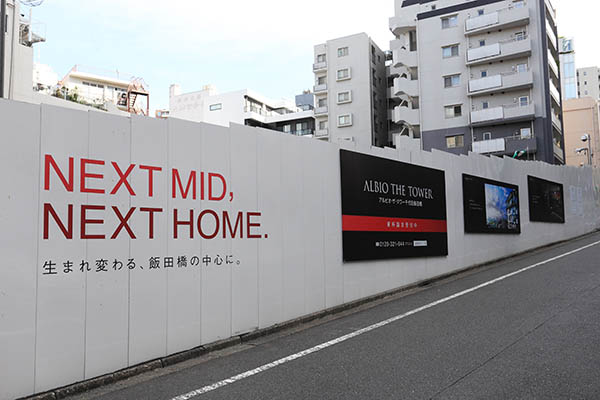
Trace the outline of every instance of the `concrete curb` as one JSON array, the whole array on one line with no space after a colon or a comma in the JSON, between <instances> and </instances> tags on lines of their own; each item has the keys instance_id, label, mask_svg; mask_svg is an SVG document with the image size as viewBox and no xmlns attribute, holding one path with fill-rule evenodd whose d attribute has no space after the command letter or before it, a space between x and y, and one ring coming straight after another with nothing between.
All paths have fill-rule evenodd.
<instances>
[{"instance_id":1,"label":"concrete curb","mask_svg":"<svg viewBox=\"0 0 600 400\"><path fill-rule=\"evenodd\" d=\"M552 243L515 254L465 268L414 283L413 284L354 301L278 324L205 345L130 367L111 373L36 395L22 398L19 400L55 400L65 398L120 381L154 370L167 367L217 351L245 343L286 330L307 324L326 317L342 313L369 304L377 305L381 300L393 298L447 279L459 276L490 265L522 256L529 253L546 249L569 242L582 239L599 232L600 230L599 230L573 238Z\"/></svg>"}]
</instances>

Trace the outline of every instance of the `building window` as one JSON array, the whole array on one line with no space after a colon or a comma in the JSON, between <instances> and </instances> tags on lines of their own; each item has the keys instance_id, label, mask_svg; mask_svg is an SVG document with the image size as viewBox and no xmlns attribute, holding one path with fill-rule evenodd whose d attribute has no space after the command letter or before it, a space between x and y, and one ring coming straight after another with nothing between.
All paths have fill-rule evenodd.
<instances>
[{"instance_id":1,"label":"building window","mask_svg":"<svg viewBox=\"0 0 600 400\"><path fill-rule=\"evenodd\" d=\"M489 103L488 101L484 101L482 104L482 108L484 109L488 109L489 107Z\"/></svg>"},{"instance_id":2,"label":"building window","mask_svg":"<svg viewBox=\"0 0 600 400\"><path fill-rule=\"evenodd\" d=\"M531 138L531 128L521 128L520 130L520 134L521 138Z\"/></svg>"},{"instance_id":3,"label":"building window","mask_svg":"<svg viewBox=\"0 0 600 400\"><path fill-rule=\"evenodd\" d=\"M454 74L456 75L446 76L444 78L444 87L447 88L456 87L460 85L460 74Z\"/></svg>"},{"instance_id":4,"label":"building window","mask_svg":"<svg viewBox=\"0 0 600 400\"><path fill-rule=\"evenodd\" d=\"M212 111L217 111L222 109L222 103L215 103L217 104L212 104L209 106L209 110Z\"/></svg>"},{"instance_id":5,"label":"building window","mask_svg":"<svg viewBox=\"0 0 600 400\"><path fill-rule=\"evenodd\" d=\"M319 77L318 77L317 81L317 85L321 85L326 84L327 80L327 77L325 76L321 76Z\"/></svg>"},{"instance_id":6,"label":"building window","mask_svg":"<svg viewBox=\"0 0 600 400\"><path fill-rule=\"evenodd\" d=\"M338 116L338 127L352 126L352 118L350 114L344 114L346 115L342 115Z\"/></svg>"},{"instance_id":7,"label":"building window","mask_svg":"<svg viewBox=\"0 0 600 400\"><path fill-rule=\"evenodd\" d=\"M514 0L513 2L513 6L516 8L520 8L524 7L525 3L524 0Z\"/></svg>"},{"instance_id":8,"label":"building window","mask_svg":"<svg viewBox=\"0 0 600 400\"><path fill-rule=\"evenodd\" d=\"M446 29L458 26L458 15L455 15L451 16L445 17L441 19L442 23L442 29Z\"/></svg>"},{"instance_id":9,"label":"building window","mask_svg":"<svg viewBox=\"0 0 600 400\"><path fill-rule=\"evenodd\" d=\"M464 135L454 135L456 136L452 136L446 137L446 140L447 148L455 148L464 147Z\"/></svg>"},{"instance_id":10,"label":"building window","mask_svg":"<svg viewBox=\"0 0 600 400\"><path fill-rule=\"evenodd\" d=\"M319 122L319 130L324 130L328 129L328 120L324 120Z\"/></svg>"},{"instance_id":11,"label":"building window","mask_svg":"<svg viewBox=\"0 0 600 400\"><path fill-rule=\"evenodd\" d=\"M450 118L460 117L462 114L462 106L460 105L453 105L451 106L445 106L445 118L449 119Z\"/></svg>"},{"instance_id":12,"label":"building window","mask_svg":"<svg viewBox=\"0 0 600 400\"><path fill-rule=\"evenodd\" d=\"M483 140L491 140L491 132L484 132L483 135Z\"/></svg>"},{"instance_id":13,"label":"building window","mask_svg":"<svg viewBox=\"0 0 600 400\"><path fill-rule=\"evenodd\" d=\"M516 69L517 72L520 73L526 72L528 68L528 65L526 64L517 64Z\"/></svg>"},{"instance_id":14,"label":"building window","mask_svg":"<svg viewBox=\"0 0 600 400\"><path fill-rule=\"evenodd\" d=\"M521 107L528 106L529 104L529 97L527 96L522 96L518 98L519 102L519 106Z\"/></svg>"},{"instance_id":15,"label":"building window","mask_svg":"<svg viewBox=\"0 0 600 400\"><path fill-rule=\"evenodd\" d=\"M442 52L443 58L448 58L455 57L459 55L459 47L457 43L456 45L454 45L442 47Z\"/></svg>"},{"instance_id":16,"label":"building window","mask_svg":"<svg viewBox=\"0 0 600 400\"><path fill-rule=\"evenodd\" d=\"M478 12L478 16L480 16L484 15L484 11L483 9L479 9Z\"/></svg>"},{"instance_id":17,"label":"building window","mask_svg":"<svg viewBox=\"0 0 600 400\"><path fill-rule=\"evenodd\" d=\"M287 124L283 126L283 132L286 133L291 133L291 124Z\"/></svg>"},{"instance_id":18,"label":"building window","mask_svg":"<svg viewBox=\"0 0 600 400\"><path fill-rule=\"evenodd\" d=\"M483 78L488 76L487 71L488 70L482 70L481 73L481 77Z\"/></svg>"},{"instance_id":19,"label":"building window","mask_svg":"<svg viewBox=\"0 0 600 400\"><path fill-rule=\"evenodd\" d=\"M480 40L479 42L479 46L482 47L486 45L486 41L484 40Z\"/></svg>"},{"instance_id":20,"label":"building window","mask_svg":"<svg viewBox=\"0 0 600 400\"><path fill-rule=\"evenodd\" d=\"M350 79L350 69L348 68L345 68L337 70L337 79L338 81L348 79Z\"/></svg>"},{"instance_id":21,"label":"building window","mask_svg":"<svg viewBox=\"0 0 600 400\"><path fill-rule=\"evenodd\" d=\"M526 32L516 32L515 34L515 38L518 42L519 41L526 39Z\"/></svg>"},{"instance_id":22,"label":"building window","mask_svg":"<svg viewBox=\"0 0 600 400\"><path fill-rule=\"evenodd\" d=\"M321 54L317 55L317 63L327 62L326 61L326 54Z\"/></svg>"},{"instance_id":23,"label":"building window","mask_svg":"<svg viewBox=\"0 0 600 400\"><path fill-rule=\"evenodd\" d=\"M348 55L349 53L349 48L347 47L340 47L342 48L338 48L337 53L338 57L343 57Z\"/></svg>"},{"instance_id":24,"label":"building window","mask_svg":"<svg viewBox=\"0 0 600 400\"><path fill-rule=\"evenodd\" d=\"M327 97L323 97L325 98L320 98L318 101L318 107L323 107L327 106L327 99L328 101Z\"/></svg>"},{"instance_id":25,"label":"building window","mask_svg":"<svg viewBox=\"0 0 600 400\"><path fill-rule=\"evenodd\" d=\"M339 92L337 96L337 102L338 104L347 103L351 102L351 95L350 91L345 91L343 92Z\"/></svg>"}]
</instances>

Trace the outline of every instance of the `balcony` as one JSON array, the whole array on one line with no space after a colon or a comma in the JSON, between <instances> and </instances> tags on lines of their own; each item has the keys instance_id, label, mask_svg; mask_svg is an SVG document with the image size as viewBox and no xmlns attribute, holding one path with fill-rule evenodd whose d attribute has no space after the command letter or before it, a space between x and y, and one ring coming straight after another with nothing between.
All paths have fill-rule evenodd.
<instances>
[{"instance_id":1,"label":"balcony","mask_svg":"<svg viewBox=\"0 0 600 400\"><path fill-rule=\"evenodd\" d=\"M548 52L548 64L550 68L550 69L554 74L556 79L558 80L559 78L559 68L557 63L553 56L551 51L549 49Z\"/></svg>"},{"instance_id":2,"label":"balcony","mask_svg":"<svg viewBox=\"0 0 600 400\"><path fill-rule=\"evenodd\" d=\"M531 70L528 71L507 73L495 75L469 81L469 96L475 96L491 94L506 91L518 90L533 87L533 74Z\"/></svg>"},{"instance_id":3,"label":"balcony","mask_svg":"<svg viewBox=\"0 0 600 400\"><path fill-rule=\"evenodd\" d=\"M398 124L407 124L411 126L415 126L420 125L419 109L413 109L406 107L400 106L396 106L393 111L393 121Z\"/></svg>"},{"instance_id":4,"label":"balcony","mask_svg":"<svg viewBox=\"0 0 600 400\"><path fill-rule=\"evenodd\" d=\"M557 115L553 112L552 113L552 121L554 128L561 132L562 132L562 126L561 121Z\"/></svg>"},{"instance_id":5,"label":"balcony","mask_svg":"<svg viewBox=\"0 0 600 400\"><path fill-rule=\"evenodd\" d=\"M533 154L537 152L537 142L535 138L531 137L512 136L503 138L473 142L472 147L473 153L486 154L508 155L512 157L516 152L525 151L529 154Z\"/></svg>"},{"instance_id":6,"label":"balcony","mask_svg":"<svg viewBox=\"0 0 600 400\"><path fill-rule=\"evenodd\" d=\"M535 108L533 103L529 103L528 105L518 106L520 105L507 105L496 107L473 111L471 113L471 126L478 126L495 125L500 123L504 123L533 120L535 117Z\"/></svg>"},{"instance_id":7,"label":"balcony","mask_svg":"<svg viewBox=\"0 0 600 400\"><path fill-rule=\"evenodd\" d=\"M419 91L418 80L412 80L405 78L395 78L394 80L393 95L396 96L406 95L412 97L419 97Z\"/></svg>"},{"instance_id":8,"label":"balcony","mask_svg":"<svg viewBox=\"0 0 600 400\"><path fill-rule=\"evenodd\" d=\"M325 83L321 84L318 84L313 87L313 90L314 94L323 93L323 92L327 92L327 84Z\"/></svg>"},{"instance_id":9,"label":"balcony","mask_svg":"<svg viewBox=\"0 0 600 400\"><path fill-rule=\"evenodd\" d=\"M389 18L389 29L395 36L399 36L401 34L406 33L412 30L416 30L416 21L413 17L406 15L400 15L402 16L397 16Z\"/></svg>"},{"instance_id":10,"label":"balcony","mask_svg":"<svg viewBox=\"0 0 600 400\"><path fill-rule=\"evenodd\" d=\"M487 31L505 29L515 27L528 25L530 20L529 9L528 7L512 7L511 7L487 14L470 18L465 22L465 35L468 36L482 33Z\"/></svg>"},{"instance_id":11,"label":"balcony","mask_svg":"<svg viewBox=\"0 0 600 400\"><path fill-rule=\"evenodd\" d=\"M328 129L319 129L314 131L314 137L319 138L327 138L329 135Z\"/></svg>"},{"instance_id":12,"label":"balcony","mask_svg":"<svg viewBox=\"0 0 600 400\"><path fill-rule=\"evenodd\" d=\"M503 60L507 60L522 57L526 57L531 55L531 40L528 36L519 40L514 39L468 50L467 55L467 65L471 66L481 64Z\"/></svg>"},{"instance_id":13,"label":"balcony","mask_svg":"<svg viewBox=\"0 0 600 400\"><path fill-rule=\"evenodd\" d=\"M556 103L556 104L560 106L561 104L561 99L559 90L557 88L551 80L550 79L549 84L550 92L551 96Z\"/></svg>"},{"instance_id":14,"label":"balcony","mask_svg":"<svg viewBox=\"0 0 600 400\"><path fill-rule=\"evenodd\" d=\"M319 106L321 107L316 107L314 111L315 116L325 115L328 114L328 107L326 106Z\"/></svg>"},{"instance_id":15,"label":"balcony","mask_svg":"<svg viewBox=\"0 0 600 400\"><path fill-rule=\"evenodd\" d=\"M557 143L553 143L553 150L554 156L560 160L562 162L566 161L565 160L565 154L564 149L561 148Z\"/></svg>"},{"instance_id":16,"label":"balcony","mask_svg":"<svg viewBox=\"0 0 600 400\"><path fill-rule=\"evenodd\" d=\"M327 61L322 61L324 62L318 62L313 64L313 71L315 72L325 70L327 69Z\"/></svg>"},{"instance_id":17,"label":"balcony","mask_svg":"<svg viewBox=\"0 0 600 400\"><path fill-rule=\"evenodd\" d=\"M558 51L558 45L557 38L551 26L547 20L546 23L546 31L548 36L548 40L551 45L551 49L552 48L556 51Z\"/></svg>"},{"instance_id":18,"label":"balcony","mask_svg":"<svg viewBox=\"0 0 600 400\"><path fill-rule=\"evenodd\" d=\"M418 66L417 51L411 51L401 48L393 51L393 66L396 67L404 66L408 68L414 68Z\"/></svg>"}]
</instances>

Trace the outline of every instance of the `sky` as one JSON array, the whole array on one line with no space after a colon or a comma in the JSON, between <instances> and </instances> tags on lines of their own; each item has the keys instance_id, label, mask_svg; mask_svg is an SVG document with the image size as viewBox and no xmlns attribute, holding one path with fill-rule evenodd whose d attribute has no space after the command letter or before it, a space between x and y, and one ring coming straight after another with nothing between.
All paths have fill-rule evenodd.
<instances>
[{"instance_id":1,"label":"sky","mask_svg":"<svg viewBox=\"0 0 600 400\"><path fill-rule=\"evenodd\" d=\"M183 93L199 90L205 85L212 84L221 92L250 88L273 99L290 98L313 86L313 46L334 38L360 32L368 33L382 49L387 49L393 37L388 28L388 20L394 13L394 0L349 1L345 0L301 0L297 1L265 0L244 1L236 0L209 1L205 0L46 0L43 4L33 10L33 19L43 23L47 42L36 45L35 61L50 65L61 79L75 64L127 73L142 78L149 84L151 109L168 108L169 87L173 82L181 85ZM596 44L597 18L600 13L600 3L596 0L551 0L558 12L559 35L575 37L577 67L600 65L600 53Z\"/></svg>"}]
</instances>

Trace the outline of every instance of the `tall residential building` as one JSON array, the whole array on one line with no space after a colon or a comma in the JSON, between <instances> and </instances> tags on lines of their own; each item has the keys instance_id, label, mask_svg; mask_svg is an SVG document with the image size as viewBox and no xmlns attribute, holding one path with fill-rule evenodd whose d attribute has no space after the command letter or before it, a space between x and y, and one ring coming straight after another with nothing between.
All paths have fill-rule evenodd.
<instances>
[{"instance_id":1,"label":"tall residential building","mask_svg":"<svg viewBox=\"0 0 600 400\"><path fill-rule=\"evenodd\" d=\"M567 164L573 166L588 165L591 156L592 164L596 167L600 167L600 135L599 104L597 100L590 97L583 97L578 99L573 99L565 101L563 111L565 126L565 148ZM589 139L585 141L581 140L584 135L588 135Z\"/></svg>"},{"instance_id":2,"label":"tall residential building","mask_svg":"<svg viewBox=\"0 0 600 400\"><path fill-rule=\"evenodd\" d=\"M314 47L314 59L313 70L315 77L315 108L314 113L316 124L315 136L321 139L337 142L346 140L355 142L358 147L385 146L392 142L388 136L387 117L387 92L385 63L386 55L365 33L361 33L328 41Z\"/></svg>"},{"instance_id":3,"label":"tall residential building","mask_svg":"<svg viewBox=\"0 0 600 400\"><path fill-rule=\"evenodd\" d=\"M469 151L485 154L506 155L524 154L523 157L558 164L565 163L561 104L558 43L554 9L549 0L395 0L395 16L390 19L390 28L396 37L391 43L393 58L389 73L392 81L393 108L391 125L403 134L421 138L423 148L427 150L435 148L458 154L465 154Z\"/></svg>"},{"instance_id":4,"label":"tall residential building","mask_svg":"<svg viewBox=\"0 0 600 400\"><path fill-rule=\"evenodd\" d=\"M563 101L576 98L578 97L577 84L577 79L575 59L575 55L574 38L559 37L559 44L560 72L561 73L562 93Z\"/></svg>"},{"instance_id":5,"label":"tall residential building","mask_svg":"<svg viewBox=\"0 0 600 400\"><path fill-rule=\"evenodd\" d=\"M600 100L600 68L596 67L588 67L586 68L581 68L577 69L577 83L578 93L579 97L591 97L597 100Z\"/></svg>"},{"instance_id":6,"label":"tall residential building","mask_svg":"<svg viewBox=\"0 0 600 400\"><path fill-rule=\"evenodd\" d=\"M169 117L209 123L224 126L228 126L233 123L270 129L300 136L312 136L314 132L314 125L313 110L309 109L303 110L297 107L295 103L287 100L271 100L251 90L243 90L219 94L212 85L204 86L202 90L183 94L179 85L170 85L170 100Z\"/></svg>"}]
</instances>

